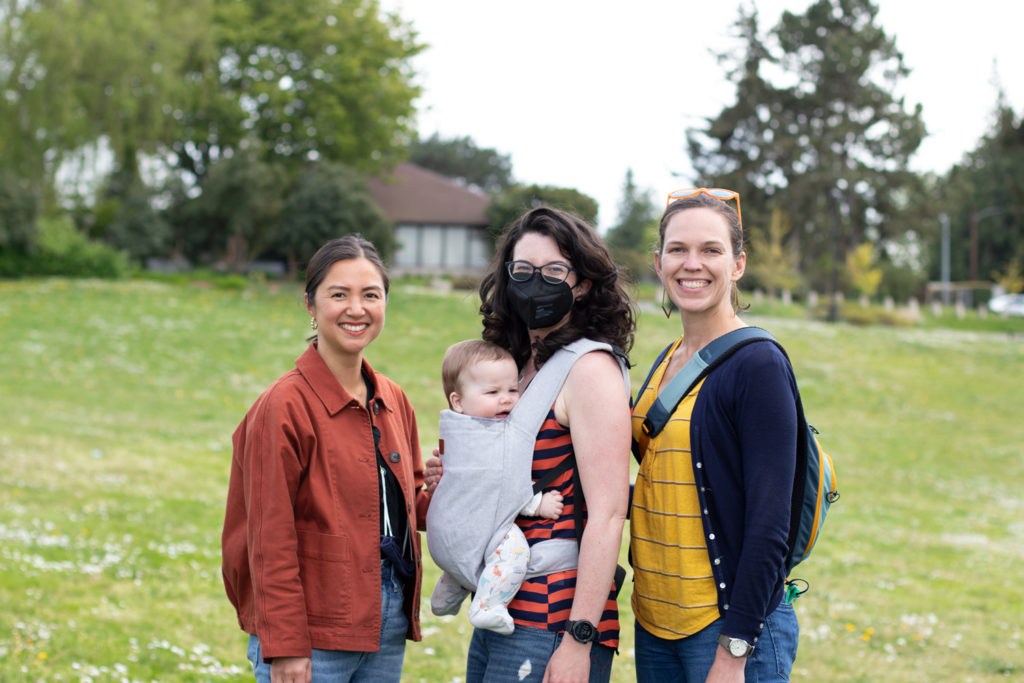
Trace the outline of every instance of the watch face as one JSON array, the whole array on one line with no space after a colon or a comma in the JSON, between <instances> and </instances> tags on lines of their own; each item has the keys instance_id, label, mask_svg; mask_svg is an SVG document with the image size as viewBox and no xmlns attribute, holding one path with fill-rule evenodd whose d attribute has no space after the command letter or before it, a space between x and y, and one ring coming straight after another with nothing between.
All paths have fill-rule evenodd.
<instances>
[{"instance_id":1,"label":"watch face","mask_svg":"<svg viewBox=\"0 0 1024 683\"><path fill-rule=\"evenodd\" d=\"M731 639L729 643L729 648L730 652L733 656L740 657L744 656L747 653L748 647L747 643L739 639Z\"/></svg>"},{"instance_id":2,"label":"watch face","mask_svg":"<svg viewBox=\"0 0 1024 683\"><path fill-rule=\"evenodd\" d=\"M584 643L588 642L593 638L596 633L595 627L590 622L584 621L578 621L573 624L572 630L572 634L575 639Z\"/></svg>"}]
</instances>

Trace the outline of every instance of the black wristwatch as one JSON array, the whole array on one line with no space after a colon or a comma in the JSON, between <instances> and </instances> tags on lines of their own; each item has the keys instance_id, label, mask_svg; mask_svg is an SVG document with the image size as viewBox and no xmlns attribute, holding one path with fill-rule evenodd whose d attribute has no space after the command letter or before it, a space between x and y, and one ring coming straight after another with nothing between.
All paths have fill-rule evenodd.
<instances>
[{"instance_id":1,"label":"black wristwatch","mask_svg":"<svg viewBox=\"0 0 1024 683\"><path fill-rule=\"evenodd\" d=\"M732 656L738 658L744 658L750 656L754 650L754 646L743 639L731 637L721 633L717 641Z\"/></svg>"},{"instance_id":2,"label":"black wristwatch","mask_svg":"<svg viewBox=\"0 0 1024 683\"><path fill-rule=\"evenodd\" d=\"M573 637L577 641L584 644L598 641L599 634L597 628L590 622L586 620L580 620L576 621L565 621L565 631Z\"/></svg>"}]
</instances>

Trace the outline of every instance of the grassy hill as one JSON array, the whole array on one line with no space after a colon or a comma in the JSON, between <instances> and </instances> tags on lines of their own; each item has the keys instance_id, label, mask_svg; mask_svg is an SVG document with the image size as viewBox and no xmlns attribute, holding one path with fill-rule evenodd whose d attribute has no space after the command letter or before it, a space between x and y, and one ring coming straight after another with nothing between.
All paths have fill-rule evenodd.
<instances>
[{"instance_id":1,"label":"grassy hill","mask_svg":"<svg viewBox=\"0 0 1024 683\"><path fill-rule=\"evenodd\" d=\"M234 426L264 387L292 366L309 331L298 287L261 285L225 290L207 284L49 280L0 282L0 641L0 680L250 680L241 634L220 582L219 538ZM802 639L794 681L992 681L1024 676L1024 589L1019 578L1024 555L1024 387L1024 322L998 320L999 332L920 327L859 327L761 315L754 307L747 319L772 330L787 347L795 365L808 414L836 462L842 499L832 510L816 554L796 572L810 582L811 592L797 602ZM436 294L400 284L392 291L385 332L366 354L374 366L403 385L416 408L425 452L437 441L436 413L444 406L438 368L448 344L480 333L474 293ZM405 680L450 681L462 677L470 630L463 614L438 619L424 605L425 640L407 649ZM637 385L657 352L681 330L657 312L641 314L632 376ZM623 641L612 680L633 681L629 583L622 594ZM426 595L439 573L428 561Z\"/></svg>"}]
</instances>

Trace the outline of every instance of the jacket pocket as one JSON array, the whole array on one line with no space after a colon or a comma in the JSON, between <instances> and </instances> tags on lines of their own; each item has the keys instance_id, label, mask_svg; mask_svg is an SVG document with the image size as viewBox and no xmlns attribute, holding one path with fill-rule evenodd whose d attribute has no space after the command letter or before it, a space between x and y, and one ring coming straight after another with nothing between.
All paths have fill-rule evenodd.
<instances>
[{"instance_id":1,"label":"jacket pocket","mask_svg":"<svg viewBox=\"0 0 1024 683\"><path fill-rule=\"evenodd\" d=\"M307 615L312 619L343 625L351 624L352 614L351 583L351 554L349 537L309 531L298 531L298 546L301 580L305 596Z\"/></svg>"}]
</instances>

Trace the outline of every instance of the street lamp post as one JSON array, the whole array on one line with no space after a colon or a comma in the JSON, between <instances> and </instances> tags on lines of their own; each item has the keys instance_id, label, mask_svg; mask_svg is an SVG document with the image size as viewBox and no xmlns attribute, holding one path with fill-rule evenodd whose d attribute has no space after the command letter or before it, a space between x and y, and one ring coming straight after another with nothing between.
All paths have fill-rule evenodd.
<instances>
[{"instance_id":1,"label":"street lamp post","mask_svg":"<svg viewBox=\"0 0 1024 683\"><path fill-rule=\"evenodd\" d=\"M840 226L839 203L840 191L833 187L829 192L828 196L832 217L833 267L832 267L831 298L828 315L828 321L833 322L839 321L838 285L840 250Z\"/></svg>"},{"instance_id":2,"label":"street lamp post","mask_svg":"<svg viewBox=\"0 0 1024 683\"><path fill-rule=\"evenodd\" d=\"M941 226L941 270L942 300L943 306L948 306L950 302L950 222L948 214L943 213L939 215Z\"/></svg>"}]
</instances>

